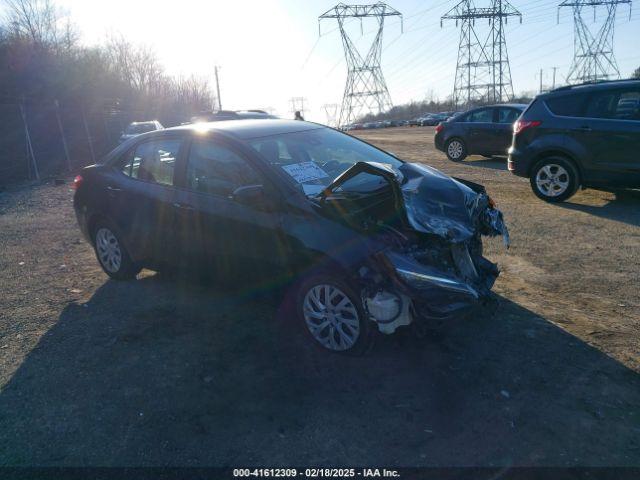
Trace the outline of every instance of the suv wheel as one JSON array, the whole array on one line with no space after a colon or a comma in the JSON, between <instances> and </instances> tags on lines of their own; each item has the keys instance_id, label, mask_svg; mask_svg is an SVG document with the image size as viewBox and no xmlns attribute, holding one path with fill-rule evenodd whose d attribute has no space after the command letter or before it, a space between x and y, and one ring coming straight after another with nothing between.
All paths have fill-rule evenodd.
<instances>
[{"instance_id":1,"label":"suv wheel","mask_svg":"<svg viewBox=\"0 0 640 480\"><path fill-rule=\"evenodd\" d=\"M127 280L135 278L142 268L134 264L124 246L111 226L107 222L101 221L95 225L93 237L96 256L102 268L111 278L119 280Z\"/></svg>"},{"instance_id":2,"label":"suv wheel","mask_svg":"<svg viewBox=\"0 0 640 480\"><path fill-rule=\"evenodd\" d=\"M579 176L577 170L571 162L561 157L547 157L535 164L530 177L531 186L535 195L544 200L550 202L561 202L571 197L577 190L579 186Z\"/></svg>"},{"instance_id":3,"label":"suv wheel","mask_svg":"<svg viewBox=\"0 0 640 480\"><path fill-rule=\"evenodd\" d=\"M445 152L448 159L455 162L464 160L467 155L467 151L466 146L462 140L457 138L455 138L448 141L445 148Z\"/></svg>"},{"instance_id":4,"label":"suv wheel","mask_svg":"<svg viewBox=\"0 0 640 480\"><path fill-rule=\"evenodd\" d=\"M369 350L373 343L373 328L363 309L360 298L347 284L333 275L317 274L308 277L302 281L297 290L296 301L296 309L298 318L317 345L336 353L361 354Z\"/></svg>"}]
</instances>

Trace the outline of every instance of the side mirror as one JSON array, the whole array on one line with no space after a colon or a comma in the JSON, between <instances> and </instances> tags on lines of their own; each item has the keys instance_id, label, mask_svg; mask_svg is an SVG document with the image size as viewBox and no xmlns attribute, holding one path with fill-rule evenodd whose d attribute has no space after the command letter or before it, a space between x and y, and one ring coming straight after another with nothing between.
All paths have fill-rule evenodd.
<instances>
[{"instance_id":1,"label":"side mirror","mask_svg":"<svg viewBox=\"0 0 640 480\"><path fill-rule=\"evenodd\" d=\"M272 210L276 204L273 199L269 198L265 192L263 185L251 185L240 187L233 191L231 198L240 204L260 210Z\"/></svg>"}]
</instances>

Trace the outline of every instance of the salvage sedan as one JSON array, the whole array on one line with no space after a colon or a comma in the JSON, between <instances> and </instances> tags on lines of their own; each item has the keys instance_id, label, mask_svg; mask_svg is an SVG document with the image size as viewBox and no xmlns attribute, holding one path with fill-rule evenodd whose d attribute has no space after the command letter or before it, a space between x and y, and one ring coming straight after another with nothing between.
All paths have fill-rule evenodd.
<instances>
[{"instance_id":1,"label":"salvage sedan","mask_svg":"<svg viewBox=\"0 0 640 480\"><path fill-rule=\"evenodd\" d=\"M99 164L85 168L76 179L75 209L81 230L94 247L100 265L112 279L133 279L144 266L158 270L168 266L197 266L225 277L239 273L264 279L260 286L287 285L295 302L296 322L318 344L330 351L360 353L369 348L376 330L389 334L404 325L459 316L484 301L499 273L496 265L483 257L481 236L502 236L508 244L508 234L501 214L482 186L446 175L428 166L408 163L365 142L332 129L308 122L280 120L244 120L188 125L142 135L119 146Z\"/></svg>"}]
</instances>

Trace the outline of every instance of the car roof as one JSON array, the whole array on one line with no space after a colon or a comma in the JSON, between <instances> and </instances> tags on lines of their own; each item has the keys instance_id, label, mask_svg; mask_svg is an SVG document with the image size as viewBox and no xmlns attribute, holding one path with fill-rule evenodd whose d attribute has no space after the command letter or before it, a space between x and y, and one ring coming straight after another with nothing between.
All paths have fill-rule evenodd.
<instances>
[{"instance_id":1,"label":"car roof","mask_svg":"<svg viewBox=\"0 0 640 480\"><path fill-rule=\"evenodd\" d=\"M577 91L601 90L605 90L613 88L619 88L633 86L640 86L640 79L625 79L623 80L614 80L608 81L588 82L579 84L562 86L551 91L538 96L546 98L558 94L569 93Z\"/></svg>"},{"instance_id":2,"label":"car roof","mask_svg":"<svg viewBox=\"0 0 640 480\"><path fill-rule=\"evenodd\" d=\"M206 122L183 125L163 130L166 131L184 131L186 130L196 132L220 132L244 140L289 133L313 130L325 128L325 126L311 122L270 118L272 119L258 119L226 120L211 122Z\"/></svg>"}]
</instances>

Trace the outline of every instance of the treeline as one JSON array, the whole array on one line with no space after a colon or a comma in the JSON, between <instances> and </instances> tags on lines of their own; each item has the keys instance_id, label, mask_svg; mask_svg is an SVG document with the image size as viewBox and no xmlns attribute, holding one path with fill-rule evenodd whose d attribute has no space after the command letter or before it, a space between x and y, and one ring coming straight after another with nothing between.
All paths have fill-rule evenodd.
<instances>
[{"instance_id":1,"label":"treeline","mask_svg":"<svg viewBox=\"0 0 640 480\"><path fill-rule=\"evenodd\" d=\"M0 22L0 184L7 178L33 176L35 167L30 157L32 153L39 161L42 170L54 172L62 166L86 164L115 145L120 131L129 121L155 119L167 126L179 124L197 113L210 110L215 99L206 80L194 77L176 78L166 74L153 50L145 46L133 45L122 37L112 36L99 46L89 47L81 45L78 33L72 22L66 18L52 0L4 0L5 16ZM27 144L27 130L31 139L32 152ZM62 135L69 145L63 146Z\"/></svg>"}]
</instances>

